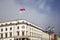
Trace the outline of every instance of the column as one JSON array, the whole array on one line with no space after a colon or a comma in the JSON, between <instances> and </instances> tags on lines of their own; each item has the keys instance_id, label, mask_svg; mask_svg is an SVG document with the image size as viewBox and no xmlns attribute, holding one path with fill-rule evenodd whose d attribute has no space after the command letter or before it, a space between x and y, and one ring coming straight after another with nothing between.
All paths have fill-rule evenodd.
<instances>
[{"instance_id":1,"label":"column","mask_svg":"<svg viewBox=\"0 0 60 40\"><path fill-rule=\"evenodd\" d=\"M23 39L26 40L26 39L27 38Z\"/></svg>"},{"instance_id":2,"label":"column","mask_svg":"<svg viewBox=\"0 0 60 40\"><path fill-rule=\"evenodd\" d=\"M20 39L22 40L22 38Z\"/></svg>"}]
</instances>

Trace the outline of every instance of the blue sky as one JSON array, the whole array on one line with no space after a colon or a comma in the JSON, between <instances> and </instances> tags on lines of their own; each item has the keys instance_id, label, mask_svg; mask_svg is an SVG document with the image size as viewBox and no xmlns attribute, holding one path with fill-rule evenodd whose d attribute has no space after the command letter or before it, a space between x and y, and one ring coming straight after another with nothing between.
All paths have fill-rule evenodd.
<instances>
[{"instance_id":1,"label":"blue sky","mask_svg":"<svg viewBox=\"0 0 60 40\"><path fill-rule=\"evenodd\" d=\"M44 28L44 30L47 26L51 25L51 27L54 26L55 28L55 33L59 35L60 35L60 30L59 32L60 28L60 0L0 0L0 22L9 21L13 20L24 19L29 21L35 24L40 27ZM21 8L25 8L26 9L24 13L23 14L19 13L19 9Z\"/></svg>"}]
</instances>

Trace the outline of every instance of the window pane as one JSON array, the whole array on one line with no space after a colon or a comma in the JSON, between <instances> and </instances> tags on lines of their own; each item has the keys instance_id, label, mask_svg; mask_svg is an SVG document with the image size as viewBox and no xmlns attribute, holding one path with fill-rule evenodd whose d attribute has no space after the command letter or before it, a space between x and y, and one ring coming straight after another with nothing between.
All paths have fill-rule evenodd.
<instances>
[{"instance_id":1,"label":"window pane","mask_svg":"<svg viewBox=\"0 0 60 40\"><path fill-rule=\"evenodd\" d=\"M3 31L3 29L0 30Z\"/></svg>"},{"instance_id":2,"label":"window pane","mask_svg":"<svg viewBox=\"0 0 60 40\"><path fill-rule=\"evenodd\" d=\"M17 38L16 40L18 40Z\"/></svg>"},{"instance_id":3,"label":"window pane","mask_svg":"<svg viewBox=\"0 0 60 40\"><path fill-rule=\"evenodd\" d=\"M17 36L19 36L19 31L17 31Z\"/></svg>"},{"instance_id":4,"label":"window pane","mask_svg":"<svg viewBox=\"0 0 60 40\"><path fill-rule=\"evenodd\" d=\"M12 30L12 27L10 27L10 30Z\"/></svg>"},{"instance_id":5,"label":"window pane","mask_svg":"<svg viewBox=\"0 0 60 40\"><path fill-rule=\"evenodd\" d=\"M12 32L10 32L10 37L12 37Z\"/></svg>"},{"instance_id":6,"label":"window pane","mask_svg":"<svg viewBox=\"0 0 60 40\"><path fill-rule=\"evenodd\" d=\"M12 40L11 38L10 40Z\"/></svg>"},{"instance_id":7,"label":"window pane","mask_svg":"<svg viewBox=\"0 0 60 40\"><path fill-rule=\"evenodd\" d=\"M7 27L5 30L7 31Z\"/></svg>"},{"instance_id":8,"label":"window pane","mask_svg":"<svg viewBox=\"0 0 60 40\"><path fill-rule=\"evenodd\" d=\"M3 38L3 34L1 32L1 38Z\"/></svg>"},{"instance_id":9,"label":"window pane","mask_svg":"<svg viewBox=\"0 0 60 40\"><path fill-rule=\"evenodd\" d=\"M5 33L5 37L7 37L7 33Z\"/></svg>"},{"instance_id":10,"label":"window pane","mask_svg":"<svg viewBox=\"0 0 60 40\"><path fill-rule=\"evenodd\" d=\"M24 36L24 31L22 31L22 36Z\"/></svg>"},{"instance_id":11,"label":"window pane","mask_svg":"<svg viewBox=\"0 0 60 40\"><path fill-rule=\"evenodd\" d=\"M19 26L16 28L19 29Z\"/></svg>"}]
</instances>

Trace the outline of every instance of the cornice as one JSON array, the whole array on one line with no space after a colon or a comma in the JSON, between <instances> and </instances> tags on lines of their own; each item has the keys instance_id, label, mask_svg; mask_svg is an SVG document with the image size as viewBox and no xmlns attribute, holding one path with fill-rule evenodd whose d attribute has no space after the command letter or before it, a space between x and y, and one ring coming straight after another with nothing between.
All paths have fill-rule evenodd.
<instances>
[{"instance_id":1,"label":"cornice","mask_svg":"<svg viewBox=\"0 0 60 40\"><path fill-rule=\"evenodd\" d=\"M17 20L16 22L15 20L15 24L13 21L8 23L9 22L1 23L0 22L0 27L3 27L13 25L24 24L25 24L32 27L36 28L43 31L42 29L41 29L37 26L31 23L24 20Z\"/></svg>"}]
</instances>

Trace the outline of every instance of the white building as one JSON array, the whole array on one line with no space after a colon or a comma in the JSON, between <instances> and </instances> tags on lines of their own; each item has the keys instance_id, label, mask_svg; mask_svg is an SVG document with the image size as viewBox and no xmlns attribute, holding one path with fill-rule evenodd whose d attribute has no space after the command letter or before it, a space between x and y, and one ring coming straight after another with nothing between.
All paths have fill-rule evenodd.
<instances>
[{"instance_id":1,"label":"white building","mask_svg":"<svg viewBox=\"0 0 60 40\"><path fill-rule=\"evenodd\" d=\"M42 35L42 40L47 40L51 39L51 35L50 37L49 34L45 32L43 32Z\"/></svg>"},{"instance_id":2,"label":"white building","mask_svg":"<svg viewBox=\"0 0 60 40\"><path fill-rule=\"evenodd\" d=\"M57 37L57 40L60 40L60 37Z\"/></svg>"},{"instance_id":3,"label":"white building","mask_svg":"<svg viewBox=\"0 0 60 40\"><path fill-rule=\"evenodd\" d=\"M57 39L58 40L60 40L60 36L56 35Z\"/></svg>"},{"instance_id":4,"label":"white building","mask_svg":"<svg viewBox=\"0 0 60 40\"><path fill-rule=\"evenodd\" d=\"M24 20L16 20L18 21L14 21L8 22L0 23L0 40L42 40L42 37L44 36L42 36L44 32L43 32L42 28L39 27L31 23ZM47 37L47 39L48 39L48 38Z\"/></svg>"}]
</instances>

